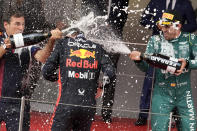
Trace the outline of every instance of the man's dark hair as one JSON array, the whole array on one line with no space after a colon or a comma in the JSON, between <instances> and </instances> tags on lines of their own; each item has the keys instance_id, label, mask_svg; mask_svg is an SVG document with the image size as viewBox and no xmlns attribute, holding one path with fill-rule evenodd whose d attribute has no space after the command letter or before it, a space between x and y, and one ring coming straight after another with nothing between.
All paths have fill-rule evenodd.
<instances>
[{"instance_id":1,"label":"man's dark hair","mask_svg":"<svg viewBox=\"0 0 197 131\"><path fill-rule=\"evenodd\" d=\"M65 32L66 35L74 35L83 34L85 33L78 28L76 27L74 28L72 28Z\"/></svg>"},{"instance_id":2,"label":"man's dark hair","mask_svg":"<svg viewBox=\"0 0 197 131\"><path fill-rule=\"evenodd\" d=\"M11 17L17 17L15 18L23 17L24 17L24 16L23 12L20 11L16 9L11 9L13 8L9 9L9 11L4 13L3 16L2 20L3 22L7 22L10 23Z\"/></svg>"}]
</instances>

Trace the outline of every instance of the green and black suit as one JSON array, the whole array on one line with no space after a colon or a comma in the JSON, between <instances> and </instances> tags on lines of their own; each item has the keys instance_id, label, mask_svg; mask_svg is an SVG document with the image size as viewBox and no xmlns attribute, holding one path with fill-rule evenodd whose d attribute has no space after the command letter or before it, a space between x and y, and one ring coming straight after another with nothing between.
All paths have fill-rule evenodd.
<instances>
[{"instance_id":1,"label":"green and black suit","mask_svg":"<svg viewBox=\"0 0 197 131\"><path fill-rule=\"evenodd\" d=\"M157 53L176 58L178 59L181 58L187 59L189 64L187 71L178 76L170 73L164 70L156 68L155 71L155 76L154 89L152 99L152 110L151 125L153 131L167 131L169 123L169 116L174 107L177 107L181 118L180 130L185 131L196 131L196 119L195 121L196 114L193 103L192 95L191 90L191 84L190 79L191 69L197 69L197 36L190 34L182 32L178 38L168 41L164 39L163 35L156 35L151 37L149 41L147 46L146 53ZM147 71L149 65L144 61L135 64L143 71Z\"/></svg>"}]
</instances>

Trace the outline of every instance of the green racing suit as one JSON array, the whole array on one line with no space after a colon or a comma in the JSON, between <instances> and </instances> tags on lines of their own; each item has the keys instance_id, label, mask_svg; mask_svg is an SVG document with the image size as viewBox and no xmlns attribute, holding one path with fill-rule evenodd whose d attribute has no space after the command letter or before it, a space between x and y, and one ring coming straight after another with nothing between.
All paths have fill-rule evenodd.
<instances>
[{"instance_id":1,"label":"green racing suit","mask_svg":"<svg viewBox=\"0 0 197 131\"><path fill-rule=\"evenodd\" d=\"M178 59L182 58L186 59L188 63L187 70L183 73L181 75L177 76L166 71L158 68L155 69L155 77L153 94L152 98L151 117L151 123L152 131L167 131L168 129L170 113L176 106L181 117L181 122L178 130L185 131L196 131L196 113L194 107L191 90L191 84L190 79L191 69L197 69L197 37L193 34L186 33L182 32L178 38L169 41L165 40L163 35L155 35L151 37L148 43L145 53L151 54L153 53L157 53ZM140 70L145 71L147 70L149 65L143 60L135 63Z\"/></svg>"}]
</instances>

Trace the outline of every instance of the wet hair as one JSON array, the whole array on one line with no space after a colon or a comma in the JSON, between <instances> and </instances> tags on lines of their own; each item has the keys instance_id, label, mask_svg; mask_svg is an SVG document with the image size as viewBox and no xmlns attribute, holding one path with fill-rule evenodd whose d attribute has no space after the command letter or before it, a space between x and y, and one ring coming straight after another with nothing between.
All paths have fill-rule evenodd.
<instances>
[{"instance_id":1,"label":"wet hair","mask_svg":"<svg viewBox=\"0 0 197 131\"><path fill-rule=\"evenodd\" d=\"M84 32L83 32L78 28L73 28L69 29L66 33L68 35L73 35L84 34Z\"/></svg>"},{"instance_id":2,"label":"wet hair","mask_svg":"<svg viewBox=\"0 0 197 131\"><path fill-rule=\"evenodd\" d=\"M2 21L5 22L6 22L10 23L11 17L16 17L17 18L24 17L23 11L22 13L21 11L14 8L10 8L9 11L5 12L3 15Z\"/></svg>"}]
</instances>

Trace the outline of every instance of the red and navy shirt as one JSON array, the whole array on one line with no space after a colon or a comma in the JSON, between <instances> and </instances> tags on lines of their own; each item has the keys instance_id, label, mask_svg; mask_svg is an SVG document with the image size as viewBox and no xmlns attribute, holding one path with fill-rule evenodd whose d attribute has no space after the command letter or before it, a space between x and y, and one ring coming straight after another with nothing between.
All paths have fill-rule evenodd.
<instances>
[{"instance_id":1,"label":"red and navy shirt","mask_svg":"<svg viewBox=\"0 0 197 131\"><path fill-rule=\"evenodd\" d=\"M84 37L79 35L76 39L69 38L65 38L61 40L57 43L55 48L53 52L46 62L46 63L42 69L43 74L44 78L51 81L55 81L58 79L58 75L54 72L59 68L59 78L60 90L59 95L58 102L62 103L73 104L78 104L91 106L96 104L95 97L98 85L97 84L100 74L100 70L111 79L115 76L115 70L114 66L106 52L101 45L95 43L85 39Z\"/></svg>"},{"instance_id":2,"label":"red and navy shirt","mask_svg":"<svg viewBox=\"0 0 197 131\"><path fill-rule=\"evenodd\" d=\"M0 101L6 100L7 98L5 97L17 98L21 96L19 95L21 90L23 78L27 72L30 63L31 57L33 60L34 54L41 48L34 46L30 47L32 48L20 48L13 50L15 49L9 49L0 59ZM5 32L2 32L0 36L0 44L4 44L4 40L7 36Z\"/></svg>"}]
</instances>

